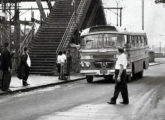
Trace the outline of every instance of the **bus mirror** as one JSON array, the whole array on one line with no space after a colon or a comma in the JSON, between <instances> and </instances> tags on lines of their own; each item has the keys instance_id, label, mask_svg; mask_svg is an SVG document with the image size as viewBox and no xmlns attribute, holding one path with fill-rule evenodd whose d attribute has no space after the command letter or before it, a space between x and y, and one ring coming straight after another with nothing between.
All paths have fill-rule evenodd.
<instances>
[{"instance_id":1,"label":"bus mirror","mask_svg":"<svg viewBox=\"0 0 165 120\"><path fill-rule=\"evenodd\" d=\"M77 45L73 43L71 43L70 46L75 48L79 50L80 49L80 45Z\"/></svg>"}]
</instances>

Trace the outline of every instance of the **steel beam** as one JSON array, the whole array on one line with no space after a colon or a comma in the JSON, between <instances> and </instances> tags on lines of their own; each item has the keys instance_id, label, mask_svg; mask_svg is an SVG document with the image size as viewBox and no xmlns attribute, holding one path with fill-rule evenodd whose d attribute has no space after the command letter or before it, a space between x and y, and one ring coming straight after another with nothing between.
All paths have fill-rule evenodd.
<instances>
[{"instance_id":1,"label":"steel beam","mask_svg":"<svg viewBox=\"0 0 165 120\"><path fill-rule=\"evenodd\" d=\"M5 3L9 3L22 2L36 2L36 0L4 0L0 0L0 4L2 1ZM43 1L48 1L46 0L40 0Z\"/></svg>"},{"instance_id":2,"label":"steel beam","mask_svg":"<svg viewBox=\"0 0 165 120\"><path fill-rule=\"evenodd\" d=\"M19 10L39 10L39 8L19 8ZM10 10L8 9L12 10L16 10L13 8L6 8L6 10ZM44 8L42 9L49 10L49 8L48 8ZM0 10L3 10L1 7Z\"/></svg>"}]
</instances>

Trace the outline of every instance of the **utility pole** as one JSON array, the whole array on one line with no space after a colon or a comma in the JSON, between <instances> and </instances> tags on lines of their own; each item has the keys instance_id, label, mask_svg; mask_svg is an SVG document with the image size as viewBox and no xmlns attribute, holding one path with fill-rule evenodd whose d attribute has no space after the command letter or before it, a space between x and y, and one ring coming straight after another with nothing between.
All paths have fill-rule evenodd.
<instances>
[{"instance_id":1,"label":"utility pole","mask_svg":"<svg viewBox=\"0 0 165 120\"><path fill-rule=\"evenodd\" d=\"M144 0L142 0L142 30L144 30Z\"/></svg>"},{"instance_id":2,"label":"utility pole","mask_svg":"<svg viewBox=\"0 0 165 120\"><path fill-rule=\"evenodd\" d=\"M159 51L161 54L161 40L160 43Z\"/></svg>"},{"instance_id":3,"label":"utility pole","mask_svg":"<svg viewBox=\"0 0 165 120\"><path fill-rule=\"evenodd\" d=\"M122 9L120 9L120 26L122 26Z\"/></svg>"},{"instance_id":4,"label":"utility pole","mask_svg":"<svg viewBox=\"0 0 165 120\"><path fill-rule=\"evenodd\" d=\"M118 3L119 5L118 1L116 1L117 5L117 27L118 25Z\"/></svg>"}]
</instances>

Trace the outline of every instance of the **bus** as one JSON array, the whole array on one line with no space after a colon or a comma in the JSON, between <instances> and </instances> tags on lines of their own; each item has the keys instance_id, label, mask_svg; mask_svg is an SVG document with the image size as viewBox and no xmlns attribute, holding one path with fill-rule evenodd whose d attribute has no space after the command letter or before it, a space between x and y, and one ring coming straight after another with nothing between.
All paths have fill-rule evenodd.
<instances>
[{"instance_id":1,"label":"bus","mask_svg":"<svg viewBox=\"0 0 165 120\"><path fill-rule=\"evenodd\" d=\"M94 82L93 81L93 77L103 77L108 78L108 79L113 81L112 79L115 71L114 67L117 59L118 48L120 47L124 48L125 52L127 55L128 63L129 63L127 67L127 75L128 81L132 79L133 78L142 78L144 69L147 69L149 65L149 57L148 53L149 49L147 39L146 33L144 32L129 32L118 27L114 26L95 26L83 30L80 35L81 42L80 45L80 73L84 74L86 77L88 83Z\"/></svg>"}]
</instances>

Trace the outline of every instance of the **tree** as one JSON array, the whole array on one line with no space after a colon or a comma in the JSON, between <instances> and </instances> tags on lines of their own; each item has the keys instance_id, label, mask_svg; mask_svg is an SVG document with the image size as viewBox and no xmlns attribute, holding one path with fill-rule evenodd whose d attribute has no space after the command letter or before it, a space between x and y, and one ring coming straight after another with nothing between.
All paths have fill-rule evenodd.
<instances>
[{"instance_id":1,"label":"tree","mask_svg":"<svg viewBox=\"0 0 165 120\"><path fill-rule=\"evenodd\" d=\"M156 5L158 3L165 3L165 0L155 0Z\"/></svg>"}]
</instances>

